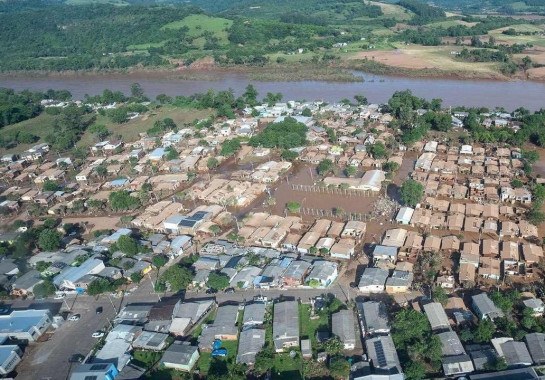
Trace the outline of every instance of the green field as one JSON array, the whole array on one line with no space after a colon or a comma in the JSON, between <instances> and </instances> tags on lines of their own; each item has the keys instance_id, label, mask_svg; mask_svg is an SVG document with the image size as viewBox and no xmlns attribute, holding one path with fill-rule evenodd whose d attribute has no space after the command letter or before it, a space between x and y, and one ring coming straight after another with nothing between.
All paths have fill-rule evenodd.
<instances>
[{"instance_id":1,"label":"green field","mask_svg":"<svg viewBox=\"0 0 545 380\"><path fill-rule=\"evenodd\" d=\"M231 26L233 21L224 18L212 17L205 15L192 15L181 20L169 23L163 26L162 29L180 29L184 27L188 27L188 35L192 37L201 37L206 32L210 33L219 39L220 43L224 44L228 44L228 36L227 29Z\"/></svg>"},{"instance_id":2,"label":"green field","mask_svg":"<svg viewBox=\"0 0 545 380\"><path fill-rule=\"evenodd\" d=\"M212 360L215 360L211 356L211 352L201 352L200 357L197 363L197 368L199 369L200 373L206 375L209 371ZM235 360L237 354L238 346L238 340L233 341L222 341L222 347L227 349L228 355L224 358L220 358L217 360L228 360L230 359Z\"/></svg>"},{"instance_id":3,"label":"green field","mask_svg":"<svg viewBox=\"0 0 545 380\"><path fill-rule=\"evenodd\" d=\"M328 314L324 313L317 314L318 318L311 319L310 315L311 312L310 305L306 304L299 305L301 325L300 333L302 339L311 338L311 345L314 351L315 351L317 347L316 334L317 331L329 331L329 319Z\"/></svg>"}]
</instances>

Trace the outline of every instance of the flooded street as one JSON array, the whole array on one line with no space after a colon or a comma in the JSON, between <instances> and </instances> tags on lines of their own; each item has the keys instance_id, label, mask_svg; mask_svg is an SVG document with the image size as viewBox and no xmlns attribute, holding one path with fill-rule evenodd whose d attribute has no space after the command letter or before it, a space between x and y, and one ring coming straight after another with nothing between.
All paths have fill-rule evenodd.
<instances>
[{"instance_id":1,"label":"flooded street","mask_svg":"<svg viewBox=\"0 0 545 380\"><path fill-rule=\"evenodd\" d=\"M174 73L158 73L62 75L55 76L21 75L14 76L8 75L0 76L0 86L21 90L26 89L44 91L48 89L68 89L76 99L83 99L86 94L93 95L100 93L106 88L130 93L131 83L139 82L148 96L154 99L158 94L174 95L189 95L210 89L219 90L233 89L236 95L242 94L246 86L251 82L262 96L268 92L281 92L287 100L313 100L338 101L344 98L351 98L357 94L364 94L370 102L379 103L386 102L395 91L410 89L415 95L429 99L441 98L446 106L462 105L467 106L503 107L508 110L524 107L531 110L537 110L545 106L545 84L540 82L522 81L501 81L412 78L375 75L359 72L355 75L362 77L363 82L351 82L347 83L316 81L289 82L285 81L250 81L244 73L223 73L215 80L186 80L179 77Z\"/></svg>"}]
</instances>

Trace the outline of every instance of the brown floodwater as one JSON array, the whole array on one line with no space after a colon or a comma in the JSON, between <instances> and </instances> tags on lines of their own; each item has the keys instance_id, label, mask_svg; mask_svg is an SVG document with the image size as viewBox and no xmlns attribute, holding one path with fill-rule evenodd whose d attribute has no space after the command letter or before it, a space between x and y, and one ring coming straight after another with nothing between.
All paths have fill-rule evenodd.
<instances>
[{"instance_id":1,"label":"brown floodwater","mask_svg":"<svg viewBox=\"0 0 545 380\"><path fill-rule=\"evenodd\" d=\"M220 73L215 80L185 80L177 77L175 73L146 73L91 75L60 75L42 76L32 75L0 76L0 86L22 90L27 89L44 91L48 89L68 89L76 99L83 99L86 94L93 95L100 93L105 89L119 90L128 93L132 83L139 82L148 96L153 98L159 94L176 95L189 95L210 89L221 90L232 89L239 96L246 86L251 82L262 96L269 92L281 92L287 100L313 100L338 101L344 98L351 98L357 94L364 94L370 102L379 103L386 102L395 91L410 89L418 96L428 98L442 98L447 106L463 105L468 106L503 107L508 110L524 107L535 111L545 106L545 83L526 81L497 81L413 78L374 75L358 72L354 73L363 78L363 82L342 83L319 81L304 81L296 82L278 81L250 81L245 74L239 73Z\"/></svg>"}]
</instances>

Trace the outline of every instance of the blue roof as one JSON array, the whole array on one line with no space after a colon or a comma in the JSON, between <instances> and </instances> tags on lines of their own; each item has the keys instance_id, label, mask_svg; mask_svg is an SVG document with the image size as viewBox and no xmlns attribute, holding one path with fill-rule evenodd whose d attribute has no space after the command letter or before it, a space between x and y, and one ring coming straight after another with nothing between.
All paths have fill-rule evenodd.
<instances>
[{"instance_id":1,"label":"blue roof","mask_svg":"<svg viewBox=\"0 0 545 380\"><path fill-rule=\"evenodd\" d=\"M373 251L373 256L389 256L396 257L397 255L397 247L386 246L380 245L376 245Z\"/></svg>"},{"instance_id":2,"label":"blue roof","mask_svg":"<svg viewBox=\"0 0 545 380\"><path fill-rule=\"evenodd\" d=\"M4 334L8 333L19 332L24 332L29 331L30 328L39 324L42 320L49 312L48 310L40 310L29 309L23 310L13 311L10 315L6 315L0 316L0 333Z\"/></svg>"},{"instance_id":3,"label":"blue roof","mask_svg":"<svg viewBox=\"0 0 545 380\"><path fill-rule=\"evenodd\" d=\"M19 350L19 347L16 345L1 345L0 348L0 363L5 363L6 361L11 355L13 351Z\"/></svg>"},{"instance_id":4,"label":"blue roof","mask_svg":"<svg viewBox=\"0 0 545 380\"><path fill-rule=\"evenodd\" d=\"M180 235L182 236L178 236L172 240L171 245L172 248L175 249L179 249L186 244L191 241L192 237L188 235Z\"/></svg>"},{"instance_id":5,"label":"blue roof","mask_svg":"<svg viewBox=\"0 0 545 380\"><path fill-rule=\"evenodd\" d=\"M289 265L293 260L291 257L285 257L283 258L282 258L279 264L280 267L283 268L287 268Z\"/></svg>"},{"instance_id":6,"label":"blue roof","mask_svg":"<svg viewBox=\"0 0 545 380\"><path fill-rule=\"evenodd\" d=\"M129 181L125 178L120 178L111 181L110 184L113 187L118 187L126 185Z\"/></svg>"},{"instance_id":7,"label":"blue roof","mask_svg":"<svg viewBox=\"0 0 545 380\"><path fill-rule=\"evenodd\" d=\"M156 157L160 158L165 155L166 151L165 152L165 148L159 147L152 151L149 155L151 157Z\"/></svg>"},{"instance_id":8,"label":"blue roof","mask_svg":"<svg viewBox=\"0 0 545 380\"><path fill-rule=\"evenodd\" d=\"M72 267L66 268L62 271L55 277L53 281L55 285L60 286L63 282L65 280L72 282L75 282L84 276L88 274L95 268L101 264L103 265L103 262L101 260L94 258L90 258L85 261L78 267Z\"/></svg>"}]
</instances>

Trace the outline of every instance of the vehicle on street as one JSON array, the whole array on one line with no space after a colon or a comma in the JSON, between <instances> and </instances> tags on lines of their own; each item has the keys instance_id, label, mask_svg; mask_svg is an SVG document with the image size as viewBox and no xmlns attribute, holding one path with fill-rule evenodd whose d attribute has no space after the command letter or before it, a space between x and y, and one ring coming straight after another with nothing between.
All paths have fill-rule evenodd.
<instances>
[{"instance_id":1,"label":"vehicle on street","mask_svg":"<svg viewBox=\"0 0 545 380\"><path fill-rule=\"evenodd\" d=\"M57 300L63 299L67 296L66 295L65 293L63 293L55 295L54 299Z\"/></svg>"},{"instance_id":2,"label":"vehicle on street","mask_svg":"<svg viewBox=\"0 0 545 380\"><path fill-rule=\"evenodd\" d=\"M96 314L102 314L103 310L103 307L97 307L96 310Z\"/></svg>"},{"instance_id":3,"label":"vehicle on street","mask_svg":"<svg viewBox=\"0 0 545 380\"><path fill-rule=\"evenodd\" d=\"M208 294L216 294L217 292L217 290L212 288L208 288L210 289L207 289L205 293Z\"/></svg>"},{"instance_id":4,"label":"vehicle on street","mask_svg":"<svg viewBox=\"0 0 545 380\"><path fill-rule=\"evenodd\" d=\"M81 318L80 314L75 314L71 316L67 319L70 321L77 321Z\"/></svg>"},{"instance_id":5,"label":"vehicle on street","mask_svg":"<svg viewBox=\"0 0 545 380\"><path fill-rule=\"evenodd\" d=\"M104 336L105 334L105 333L101 331L97 331L92 334L93 339L94 338L100 338Z\"/></svg>"},{"instance_id":6,"label":"vehicle on street","mask_svg":"<svg viewBox=\"0 0 545 380\"><path fill-rule=\"evenodd\" d=\"M84 360L85 356L81 354L77 353L75 354L74 354L70 357L69 362L74 363L80 363Z\"/></svg>"},{"instance_id":7,"label":"vehicle on street","mask_svg":"<svg viewBox=\"0 0 545 380\"><path fill-rule=\"evenodd\" d=\"M235 289L231 287L230 288L226 288L224 292L227 293L235 293Z\"/></svg>"}]
</instances>

